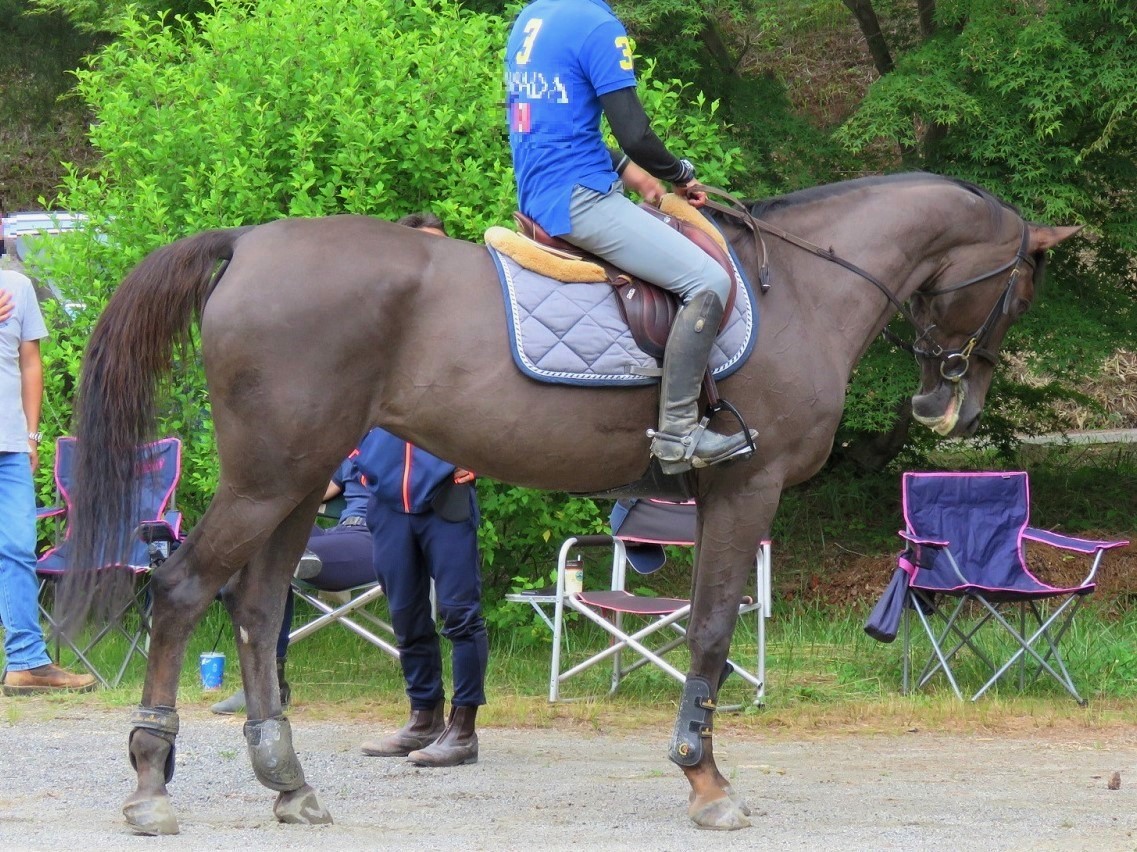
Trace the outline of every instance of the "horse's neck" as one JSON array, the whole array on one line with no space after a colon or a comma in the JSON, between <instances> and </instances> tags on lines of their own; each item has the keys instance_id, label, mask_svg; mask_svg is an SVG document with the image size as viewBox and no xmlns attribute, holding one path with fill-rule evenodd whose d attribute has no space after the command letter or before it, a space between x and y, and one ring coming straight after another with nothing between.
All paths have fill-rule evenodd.
<instances>
[{"instance_id":1,"label":"horse's neck","mask_svg":"<svg viewBox=\"0 0 1137 852\"><path fill-rule=\"evenodd\" d=\"M904 302L931 272L937 239L941 238L928 223L929 210L898 215L889 199L877 195L798 204L763 219L801 242L783 239L770 231L763 232L764 247L744 228L731 232L730 239L752 282L757 284L760 266L764 258L770 265L771 303L784 305L787 313L799 317L832 317L832 322L809 322L812 329L826 336L828 348L837 336L847 340L843 350L851 363L857 361L896 310L885 291L897 302Z\"/></svg>"}]
</instances>

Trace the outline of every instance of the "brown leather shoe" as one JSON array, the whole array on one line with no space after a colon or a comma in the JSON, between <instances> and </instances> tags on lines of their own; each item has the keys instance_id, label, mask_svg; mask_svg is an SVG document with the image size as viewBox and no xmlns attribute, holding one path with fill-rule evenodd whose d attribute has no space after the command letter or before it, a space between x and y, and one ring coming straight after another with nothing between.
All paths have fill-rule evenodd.
<instances>
[{"instance_id":1,"label":"brown leather shoe","mask_svg":"<svg viewBox=\"0 0 1137 852\"><path fill-rule=\"evenodd\" d=\"M406 756L433 743L445 731L444 712L444 700L440 700L432 710L416 710L412 708L408 722L399 730L377 741L364 742L361 746L363 753L370 756Z\"/></svg>"},{"instance_id":2,"label":"brown leather shoe","mask_svg":"<svg viewBox=\"0 0 1137 852\"><path fill-rule=\"evenodd\" d=\"M4 676L2 687L3 695L14 696L61 691L84 692L93 690L97 684L96 678L89 674L73 674L53 664L49 664L32 669L21 671L7 671Z\"/></svg>"},{"instance_id":3,"label":"brown leather shoe","mask_svg":"<svg viewBox=\"0 0 1137 852\"><path fill-rule=\"evenodd\" d=\"M478 763L478 739L475 729L477 707L452 707L449 723L441 736L434 742L426 747L412 752L408 755L410 762L422 767L448 767Z\"/></svg>"}]
</instances>

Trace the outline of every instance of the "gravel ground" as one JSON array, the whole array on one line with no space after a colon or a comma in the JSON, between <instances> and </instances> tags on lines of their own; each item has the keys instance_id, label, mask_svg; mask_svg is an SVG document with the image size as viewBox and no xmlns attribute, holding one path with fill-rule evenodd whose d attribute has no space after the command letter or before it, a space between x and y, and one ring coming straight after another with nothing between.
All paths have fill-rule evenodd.
<instances>
[{"instance_id":1,"label":"gravel ground","mask_svg":"<svg viewBox=\"0 0 1137 852\"><path fill-rule=\"evenodd\" d=\"M776 849L1109 850L1137 849L1137 735L1099 732L1009 740L970 735L913 733L885 736L838 735L807 740L732 734L727 728L715 738L720 767L752 804L754 828L728 834L697 830L685 817L686 782L663 754L668 731L604 735L572 731L489 728L480 732L481 761L473 766L439 770L418 769L399 759L364 758L357 743L375 732L369 724L294 719L294 740L309 780L337 821L332 826L287 826L276 823L270 811L274 795L255 782L245 752L240 719L215 717L200 709L183 710L177 776L170 787L183 832L175 837L151 838L132 835L119 814L122 803L135 780L126 755L127 713L70 707L33 713L0 698L0 849L7 850L374 850L525 850L529 849L682 850L772 848ZM1122 773L1120 790L1106 788L1115 771Z\"/></svg>"}]
</instances>

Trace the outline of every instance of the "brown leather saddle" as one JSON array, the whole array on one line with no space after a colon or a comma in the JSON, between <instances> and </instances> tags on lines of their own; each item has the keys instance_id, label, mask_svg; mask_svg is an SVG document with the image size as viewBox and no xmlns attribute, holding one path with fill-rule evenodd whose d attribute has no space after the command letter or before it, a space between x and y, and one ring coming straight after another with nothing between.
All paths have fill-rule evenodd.
<instances>
[{"instance_id":1,"label":"brown leather saddle","mask_svg":"<svg viewBox=\"0 0 1137 852\"><path fill-rule=\"evenodd\" d=\"M537 243L558 253L594 263L604 269L609 284L616 288L621 312L637 345L647 354L661 361L670 329L679 308L677 297L664 289L636 277L562 239L548 235L540 225L520 212L514 212L514 217L520 233ZM642 208L691 240L727 271L731 281L731 290L724 310L723 325L731 316L739 284L733 265L727 255L714 239L696 226L667 214L648 204L640 204Z\"/></svg>"}]
</instances>

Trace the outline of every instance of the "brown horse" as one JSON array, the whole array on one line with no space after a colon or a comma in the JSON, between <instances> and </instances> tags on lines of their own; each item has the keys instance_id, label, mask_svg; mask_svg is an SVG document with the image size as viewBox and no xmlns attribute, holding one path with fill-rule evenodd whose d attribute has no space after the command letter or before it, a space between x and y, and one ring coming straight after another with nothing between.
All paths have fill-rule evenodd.
<instances>
[{"instance_id":1,"label":"brown horse","mask_svg":"<svg viewBox=\"0 0 1137 852\"><path fill-rule=\"evenodd\" d=\"M323 822L331 819L304 778L280 704L272 649L289 583L330 473L368 429L377 425L480 474L524 486L593 494L639 480L649 463L645 429L656 423L655 389L581 389L537 383L519 374L509 355L500 286L485 247L426 235L367 217L343 216L199 233L152 252L121 282L92 335L83 368L73 538L76 564L95 564L123 546L135 447L150 435L159 381L171 368L176 343L188 340L195 313L200 313L200 352L207 377L220 461L219 487L204 517L154 578L154 629L142 704L133 714L129 750L139 784L123 808L129 824L142 833L173 833L179 829L165 786L173 775L177 686L189 635L218 590L228 581L249 714L245 734L257 778L279 794L273 810L283 822ZM829 454L850 374L859 357L899 308L911 323L922 380L912 405L917 419L945 435L969 435L977 426L1002 338L1033 298L1035 270L1045 252L1078 229L1028 225L1013 209L976 187L925 174L858 180L795 193L755 207L764 240L756 239L751 216L721 224L750 279L766 264L771 288L759 298L762 332L750 361L719 388L761 434L752 459L697 473L698 537L689 643L691 662L669 753L692 785L688 814L700 827L746 827L748 808L719 772L712 752L711 717L742 591L759 542L768 535L782 489L813 476ZM88 587L69 599L81 610L97 590Z\"/></svg>"}]
</instances>

